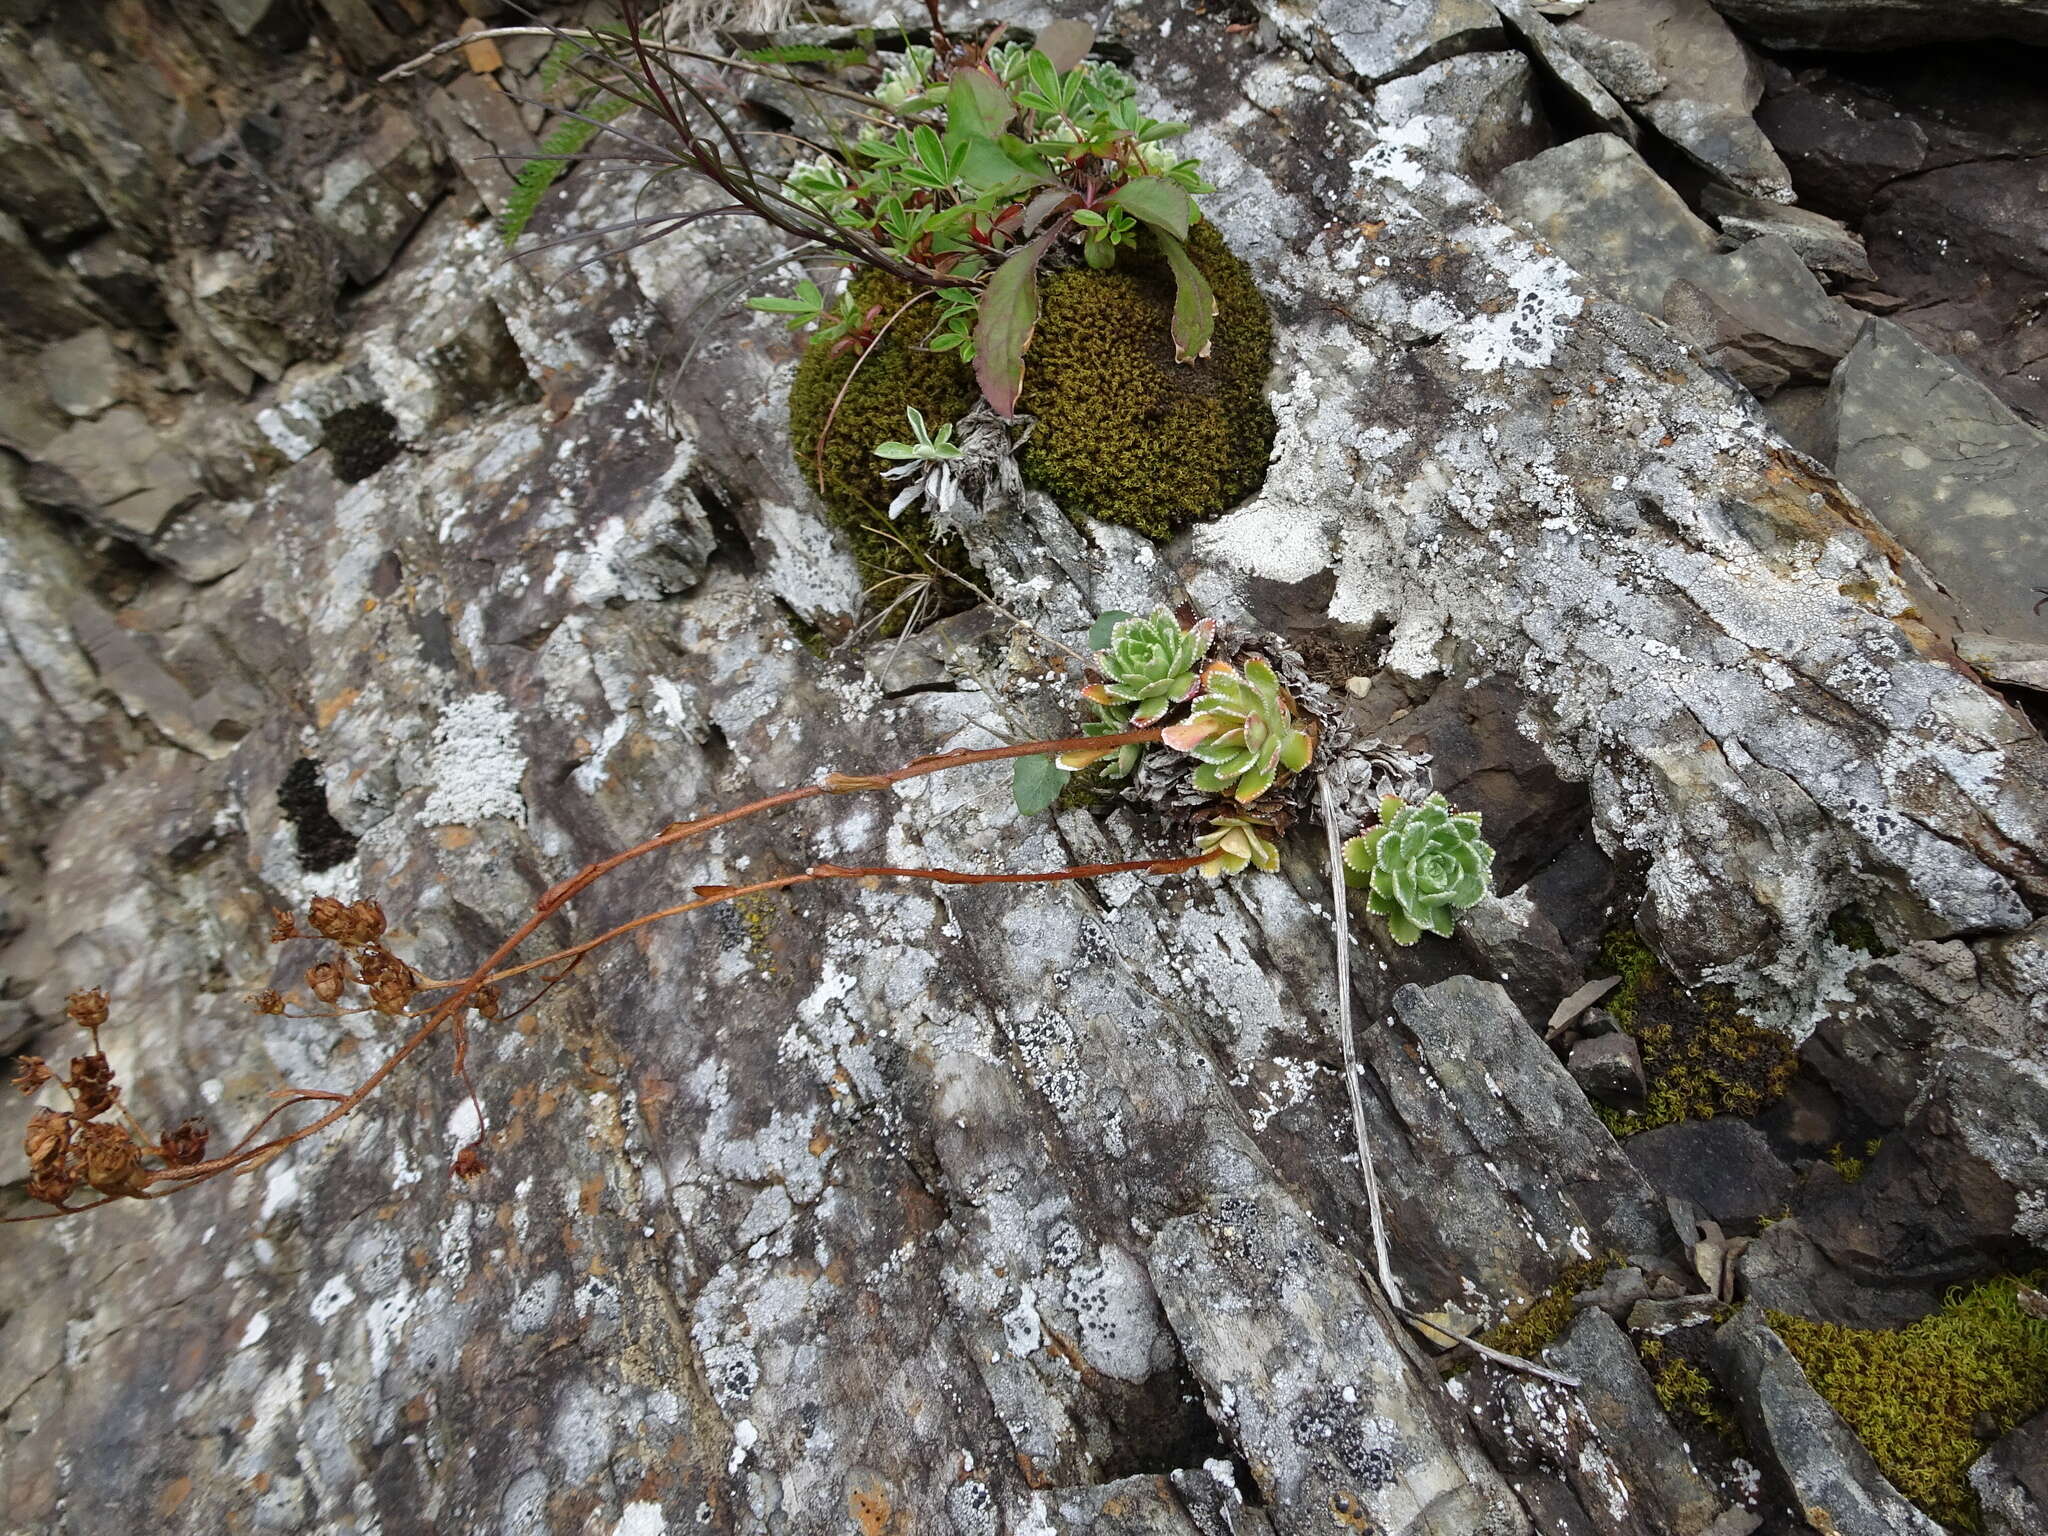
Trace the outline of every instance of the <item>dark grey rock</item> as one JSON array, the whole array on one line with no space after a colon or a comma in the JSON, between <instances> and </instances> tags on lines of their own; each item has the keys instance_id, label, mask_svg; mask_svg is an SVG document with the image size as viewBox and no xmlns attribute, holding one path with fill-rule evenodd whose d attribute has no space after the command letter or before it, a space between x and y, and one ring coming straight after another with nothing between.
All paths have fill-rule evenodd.
<instances>
[{"instance_id":1,"label":"dark grey rock","mask_svg":"<svg viewBox=\"0 0 2048 1536\"><path fill-rule=\"evenodd\" d=\"M0 335L30 342L58 341L92 325L97 319L79 285L69 273L51 264L17 218L0 207L0 264L4 264L8 281L0 287Z\"/></svg>"},{"instance_id":2,"label":"dark grey rock","mask_svg":"<svg viewBox=\"0 0 2048 1536\"><path fill-rule=\"evenodd\" d=\"M1713 0L1713 4L1743 31L1767 47L1853 51L1900 48L1922 43L1995 39L2048 45L2048 4L2041 0Z\"/></svg>"},{"instance_id":3,"label":"dark grey rock","mask_svg":"<svg viewBox=\"0 0 2048 1536\"><path fill-rule=\"evenodd\" d=\"M2027 1536L2048 1528L2048 1415L2039 1415L2001 1437L1970 1470L1969 1479L1981 1502L1987 1536Z\"/></svg>"},{"instance_id":4,"label":"dark grey rock","mask_svg":"<svg viewBox=\"0 0 2048 1536\"><path fill-rule=\"evenodd\" d=\"M2035 575L2048 567L2048 435L2018 419L1987 387L1928 350L1891 321L1872 319L1832 381L1840 437L1835 466L1844 483L1926 564L1952 595L1955 626L2038 643L2048 639L2048 618L2036 612Z\"/></svg>"},{"instance_id":5,"label":"dark grey rock","mask_svg":"<svg viewBox=\"0 0 2048 1536\"><path fill-rule=\"evenodd\" d=\"M1496 184L1496 197L1510 215L1554 245L1573 265L1617 298L1672 321L1676 329L1759 394L1769 395L1795 374L1823 377L1854 341L1854 328L1841 306L1829 298L1789 246L1772 236L1724 253L1710 230L1636 153L1612 136L1588 136L1511 167Z\"/></svg>"},{"instance_id":6,"label":"dark grey rock","mask_svg":"<svg viewBox=\"0 0 2048 1536\"><path fill-rule=\"evenodd\" d=\"M1596 0L1561 27L1598 74L1603 65L1642 119L1687 158L1718 179L1741 191L1774 201L1790 201L1790 173L1749 115L1762 94L1763 80L1753 57L1705 0Z\"/></svg>"},{"instance_id":7,"label":"dark grey rock","mask_svg":"<svg viewBox=\"0 0 2048 1536\"><path fill-rule=\"evenodd\" d=\"M66 254L65 263L94 302L126 327L148 331L166 330L170 323L159 286L158 275L152 264L129 248L118 234L108 232L90 240Z\"/></svg>"},{"instance_id":8,"label":"dark grey rock","mask_svg":"<svg viewBox=\"0 0 2048 1536\"><path fill-rule=\"evenodd\" d=\"M43 447L26 483L31 499L77 511L122 537L147 539L174 513L204 492L187 464L166 446L139 410L132 406L120 406L93 420L80 422Z\"/></svg>"},{"instance_id":9,"label":"dark grey rock","mask_svg":"<svg viewBox=\"0 0 2048 1536\"><path fill-rule=\"evenodd\" d=\"M1763 402L1764 411L1773 426L1791 446L1823 466L1832 468L1838 442L1838 431L1832 393L1823 384L1783 386Z\"/></svg>"},{"instance_id":10,"label":"dark grey rock","mask_svg":"<svg viewBox=\"0 0 2048 1536\"><path fill-rule=\"evenodd\" d=\"M91 417L105 410L121 397L123 366L106 329L96 327L42 349L38 362L49 397L59 408L74 417Z\"/></svg>"},{"instance_id":11,"label":"dark grey rock","mask_svg":"<svg viewBox=\"0 0 2048 1536\"><path fill-rule=\"evenodd\" d=\"M46 245L64 246L104 224L101 210L68 167L47 134L9 108L0 108L0 204Z\"/></svg>"},{"instance_id":12,"label":"dark grey rock","mask_svg":"<svg viewBox=\"0 0 2048 1536\"><path fill-rule=\"evenodd\" d=\"M1567 1069L1589 1096L1620 1108L1638 1108L1644 1102L1647 1090L1639 1050L1634 1039L1625 1033L1610 1032L1582 1040L1572 1048L1567 1059Z\"/></svg>"},{"instance_id":13,"label":"dark grey rock","mask_svg":"<svg viewBox=\"0 0 2048 1536\"><path fill-rule=\"evenodd\" d=\"M1702 206L1724 234L1746 242L1769 234L1783 238L1815 273L1874 283L1875 279L1862 238L1839 221L1806 209L1751 197L1711 183L1701 193Z\"/></svg>"},{"instance_id":14,"label":"dark grey rock","mask_svg":"<svg viewBox=\"0 0 2048 1536\"><path fill-rule=\"evenodd\" d=\"M1773 234L1726 252L1699 256L1685 266L1664 295L1661 314L1714 364L1724 368L1760 397L1770 397L1791 378L1828 380L1836 363L1853 345L1857 331L1848 309L1826 295L1790 245Z\"/></svg>"},{"instance_id":15,"label":"dark grey rock","mask_svg":"<svg viewBox=\"0 0 2048 1536\"><path fill-rule=\"evenodd\" d=\"M1653 315L1660 310L1670 285L1695 263L1718 253L1713 233L1626 143L1610 135L1590 135L1564 144L1509 169L1495 182L1495 197L1510 217L1551 244L1572 266L1615 297Z\"/></svg>"},{"instance_id":16,"label":"dark grey rock","mask_svg":"<svg viewBox=\"0 0 2048 1536\"><path fill-rule=\"evenodd\" d=\"M1528 0L1494 0L1510 32L1523 43L1546 76L1594 125L1633 144L1639 135L1635 120L1561 37L1557 28Z\"/></svg>"},{"instance_id":17,"label":"dark grey rock","mask_svg":"<svg viewBox=\"0 0 2048 1536\"><path fill-rule=\"evenodd\" d=\"M1737 1402L1748 1436L1770 1470L1791 1489L1795 1506L1813 1523L1817 1511L1842 1536L1938 1536L1941 1530L1886 1481L1856 1436L1815 1392L1786 1346L1765 1324L1761 1309L1753 1303L1717 1331L1713 1348L1714 1369Z\"/></svg>"},{"instance_id":18,"label":"dark grey rock","mask_svg":"<svg viewBox=\"0 0 2048 1536\"><path fill-rule=\"evenodd\" d=\"M449 171L435 144L411 114L388 107L376 115L368 135L324 167L311 197L312 212L339 245L346 274L357 284L366 284L384 271L445 187Z\"/></svg>"},{"instance_id":19,"label":"dark grey rock","mask_svg":"<svg viewBox=\"0 0 2048 1536\"><path fill-rule=\"evenodd\" d=\"M1685 1121L1627 1136L1621 1146L1641 1174L1658 1192L1690 1200L1709 1218L1724 1225L1746 1224L1786 1210L1795 1181L1761 1132L1747 1122L1726 1116L1708 1120Z\"/></svg>"}]
</instances>

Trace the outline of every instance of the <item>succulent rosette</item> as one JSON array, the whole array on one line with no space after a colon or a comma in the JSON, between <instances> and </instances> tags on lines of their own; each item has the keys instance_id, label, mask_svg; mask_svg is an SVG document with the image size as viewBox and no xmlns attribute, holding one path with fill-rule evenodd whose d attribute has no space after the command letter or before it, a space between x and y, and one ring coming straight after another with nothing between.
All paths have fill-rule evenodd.
<instances>
[{"instance_id":1,"label":"succulent rosette","mask_svg":"<svg viewBox=\"0 0 2048 1536\"><path fill-rule=\"evenodd\" d=\"M1198 850L1209 857L1197 869L1207 879L1239 874L1250 864L1266 872L1277 872L1280 863L1277 847L1267 836L1274 828L1240 817L1224 817L1211 823L1211 829L1198 838Z\"/></svg>"},{"instance_id":2,"label":"succulent rosette","mask_svg":"<svg viewBox=\"0 0 2048 1536\"><path fill-rule=\"evenodd\" d=\"M1369 910L1383 918L1394 941L1406 946L1417 942L1424 930L1451 937L1457 913L1476 904L1488 890L1495 852L1480 836L1480 814L1454 812L1442 794L1434 793L1419 804L1408 804L1397 796L1385 796L1380 803L1380 824L1346 842L1343 851L1347 883L1366 889Z\"/></svg>"},{"instance_id":3,"label":"succulent rosette","mask_svg":"<svg viewBox=\"0 0 2048 1536\"><path fill-rule=\"evenodd\" d=\"M1213 639L1215 622L1206 618L1185 630L1169 610L1160 606L1149 617L1125 619L1114 626L1108 646L1094 655L1094 667L1104 680L1083 690L1083 697L1103 707L1129 706L1128 729L1152 726L1174 706L1193 698L1202 688L1201 667Z\"/></svg>"},{"instance_id":4,"label":"succulent rosette","mask_svg":"<svg viewBox=\"0 0 2048 1536\"><path fill-rule=\"evenodd\" d=\"M1270 789L1282 772L1299 773L1307 767L1314 751L1314 735L1301 727L1292 704L1268 661L1256 655L1245 658L1241 671L1225 663L1213 663L1203 676L1203 690L1188 721L1167 729L1160 739L1171 748L1194 755L1200 763L1193 777L1194 786L1205 793L1230 794L1240 803L1250 803Z\"/></svg>"},{"instance_id":5,"label":"succulent rosette","mask_svg":"<svg viewBox=\"0 0 2048 1536\"><path fill-rule=\"evenodd\" d=\"M1102 778L1113 780L1125 778L1135 769L1144 751L1144 743L1126 743L1121 745L1073 750L1059 754L1054 760L1059 768L1069 771L1078 771L1105 759L1109 759L1102 771ZM1096 702L1093 708L1097 719L1082 726L1082 734L1091 737L1120 734L1134 729L1129 706L1106 706Z\"/></svg>"}]
</instances>

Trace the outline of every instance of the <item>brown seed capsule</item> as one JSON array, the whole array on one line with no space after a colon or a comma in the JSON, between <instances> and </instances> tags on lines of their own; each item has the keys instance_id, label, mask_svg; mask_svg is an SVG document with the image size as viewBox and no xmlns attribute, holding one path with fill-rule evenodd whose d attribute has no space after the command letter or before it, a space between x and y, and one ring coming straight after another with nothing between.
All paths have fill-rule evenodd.
<instances>
[{"instance_id":1,"label":"brown seed capsule","mask_svg":"<svg viewBox=\"0 0 2048 1536\"><path fill-rule=\"evenodd\" d=\"M17 1072L11 1084L25 1096L32 1096L54 1078L44 1059L34 1056L23 1056L20 1060Z\"/></svg>"},{"instance_id":2,"label":"brown seed capsule","mask_svg":"<svg viewBox=\"0 0 2048 1536\"><path fill-rule=\"evenodd\" d=\"M188 1166L203 1161L210 1133L204 1122L194 1118L189 1118L175 1127L165 1130L160 1136L158 1150L164 1161L174 1167Z\"/></svg>"},{"instance_id":3,"label":"brown seed capsule","mask_svg":"<svg viewBox=\"0 0 2048 1536\"><path fill-rule=\"evenodd\" d=\"M109 1014L108 1000L104 992L98 989L71 993L67 1001L66 1014L73 1023L88 1030L95 1030L106 1024Z\"/></svg>"},{"instance_id":4,"label":"brown seed capsule","mask_svg":"<svg viewBox=\"0 0 2048 1536\"><path fill-rule=\"evenodd\" d=\"M418 986L416 974L403 961L380 946L371 944L360 950L358 956L359 979L369 989L372 1005L384 1014L395 1015L404 1012Z\"/></svg>"},{"instance_id":5,"label":"brown seed capsule","mask_svg":"<svg viewBox=\"0 0 2048 1536\"><path fill-rule=\"evenodd\" d=\"M473 1142L463 1146L452 1165L453 1176L466 1180L475 1180L486 1170L480 1151L480 1142Z\"/></svg>"},{"instance_id":6,"label":"brown seed capsule","mask_svg":"<svg viewBox=\"0 0 2048 1536\"><path fill-rule=\"evenodd\" d=\"M24 1151L32 1172L41 1173L60 1171L70 1149L73 1123L68 1113L46 1109L39 1110L32 1116L24 1136Z\"/></svg>"},{"instance_id":7,"label":"brown seed capsule","mask_svg":"<svg viewBox=\"0 0 2048 1536\"><path fill-rule=\"evenodd\" d=\"M84 1158L84 1180L103 1195L138 1196L146 1192L148 1181L141 1160L141 1152L124 1126L106 1122L96 1122L80 1128L79 1139Z\"/></svg>"},{"instance_id":8,"label":"brown seed capsule","mask_svg":"<svg viewBox=\"0 0 2048 1536\"><path fill-rule=\"evenodd\" d=\"M268 938L271 943L283 943L303 936L297 928L294 914L284 909L273 909L273 925Z\"/></svg>"},{"instance_id":9,"label":"brown seed capsule","mask_svg":"<svg viewBox=\"0 0 2048 1536\"><path fill-rule=\"evenodd\" d=\"M120 1089L114 1083L115 1074L105 1054L95 1053L72 1058L70 1076L66 1082L76 1102L76 1113L81 1120L90 1120L112 1106L120 1096Z\"/></svg>"},{"instance_id":10,"label":"brown seed capsule","mask_svg":"<svg viewBox=\"0 0 2048 1536\"><path fill-rule=\"evenodd\" d=\"M63 1169L34 1172L24 1186L29 1198L62 1207L77 1187L77 1180Z\"/></svg>"},{"instance_id":11,"label":"brown seed capsule","mask_svg":"<svg viewBox=\"0 0 2048 1536\"><path fill-rule=\"evenodd\" d=\"M472 1005L480 1016L488 1020L499 1019L502 1005L500 993L496 985L487 983L479 987L472 996Z\"/></svg>"},{"instance_id":12,"label":"brown seed capsule","mask_svg":"<svg viewBox=\"0 0 2048 1536\"><path fill-rule=\"evenodd\" d=\"M341 966L331 961L322 961L309 968L305 975L305 980L308 987L319 1000L328 1004L336 1003L341 997L347 978Z\"/></svg>"},{"instance_id":13,"label":"brown seed capsule","mask_svg":"<svg viewBox=\"0 0 2048 1536\"><path fill-rule=\"evenodd\" d=\"M266 1015L283 1015L286 1005L283 996L273 989L265 989L249 996L248 1003L256 1013Z\"/></svg>"},{"instance_id":14,"label":"brown seed capsule","mask_svg":"<svg viewBox=\"0 0 2048 1536\"><path fill-rule=\"evenodd\" d=\"M384 913L376 901L365 899L348 905L329 897L318 897L310 905L308 915L310 923L320 935L351 948L375 943L382 935L386 925Z\"/></svg>"}]
</instances>

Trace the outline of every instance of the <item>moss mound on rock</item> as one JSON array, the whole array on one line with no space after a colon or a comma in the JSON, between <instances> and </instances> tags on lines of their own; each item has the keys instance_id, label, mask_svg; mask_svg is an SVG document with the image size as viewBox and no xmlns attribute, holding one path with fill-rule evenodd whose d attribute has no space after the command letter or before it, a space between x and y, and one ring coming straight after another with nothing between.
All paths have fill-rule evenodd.
<instances>
[{"instance_id":1,"label":"moss mound on rock","mask_svg":"<svg viewBox=\"0 0 2048 1536\"><path fill-rule=\"evenodd\" d=\"M2048 1406L2048 1322L2027 1314L2018 1304L2019 1280L2003 1277L1954 1296L1942 1310L1900 1330L1861 1330L1771 1313L1767 1320L1799 1361L1813 1385L1860 1437L1888 1479L1927 1513L1953 1530L1981 1530L1978 1500L1966 1477L1969 1467L1995 1439Z\"/></svg>"},{"instance_id":2,"label":"moss mound on rock","mask_svg":"<svg viewBox=\"0 0 2048 1536\"><path fill-rule=\"evenodd\" d=\"M884 609L902 595L906 582L931 575L937 567L967 575L973 569L958 539L938 539L921 507L905 510L892 522L886 510L900 486L883 478L888 462L873 456L876 445L907 437L906 408L917 407L934 428L962 417L979 396L971 371L952 354L929 352L916 344L924 328L918 323L926 302L906 313L863 363L857 346L835 354L824 344L812 344L798 368L789 399L791 445L801 473L820 493L829 513L854 550L874 610ZM853 294L863 307L880 306L883 316L894 313L911 294L908 286L881 274L868 272L855 279ZM927 618L957 611L974 600L965 587L940 580L924 609Z\"/></svg>"},{"instance_id":3,"label":"moss mound on rock","mask_svg":"<svg viewBox=\"0 0 2048 1536\"><path fill-rule=\"evenodd\" d=\"M1273 343L1271 316L1246 267L1206 224L1190 232L1189 252L1218 295L1218 316L1210 357L1186 364L1175 362L1170 327L1175 286L1163 259L1148 251L1127 253L1112 271L1075 270L1046 274L1041 285L1041 317L1027 356L1020 410L1038 422L1019 458L1025 477L1074 513L1088 513L1163 538L1184 522L1219 514L1263 483L1276 425L1263 394ZM922 509L886 515L899 483L886 480L875 446L907 435L905 408L916 406L934 428L962 417L979 397L972 370L950 353L930 353L919 344L931 322L925 305L912 308L869 354L814 343L799 366L789 399L792 454L854 550L875 609L887 608L911 581L941 568L969 576L973 570L958 539L938 539ZM889 316L911 295L906 284L867 272L853 283L858 304ZM955 611L973 601L966 587L941 580L923 610L927 618Z\"/></svg>"},{"instance_id":4,"label":"moss mound on rock","mask_svg":"<svg viewBox=\"0 0 2048 1536\"><path fill-rule=\"evenodd\" d=\"M1270 316L1245 264L1227 250L1211 224L1191 230L1188 252L1218 295L1217 323L1209 357L1185 364L1175 362L1170 328L1175 286L1163 259L1147 249L1124 255L1109 273L1080 269L1048 275L1042 283L1041 319L1026 359L1020 411L1036 418L1037 427L1020 455L1025 476L1069 509L1131 526L1153 537L1165 537L1184 522L1217 515L1263 483L1276 428L1264 391L1274 341Z\"/></svg>"}]
</instances>

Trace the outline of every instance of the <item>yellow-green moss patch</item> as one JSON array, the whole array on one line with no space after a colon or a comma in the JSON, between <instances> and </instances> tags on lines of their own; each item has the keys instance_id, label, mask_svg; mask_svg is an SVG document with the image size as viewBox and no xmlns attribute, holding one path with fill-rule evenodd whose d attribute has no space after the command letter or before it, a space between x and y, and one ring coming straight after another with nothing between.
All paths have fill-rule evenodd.
<instances>
[{"instance_id":1,"label":"yellow-green moss patch","mask_svg":"<svg viewBox=\"0 0 2048 1536\"><path fill-rule=\"evenodd\" d=\"M1170 329L1174 286L1164 261L1146 249L1124 255L1109 273L1081 269L1049 275L1042 283L1041 317L1027 357L1019 409L1038 423L1020 457L1025 476L1068 509L1130 526L1153 537L1165 537L1185 522L1217 515L1263 483L1276 426L1264 393L1273 344L1271 317L1246 265L1229 251L1211 225L1192 230L1188 252L1216 292L1219 310L1209 358L1176 363Z\"/></svg>"},{"instance_id":2,"label":"yellow-green moss patch","mask_svg":"<svg viewBox=\"0 0 2048 1536\"><path fill-rule=\"evenodd\" d=\"M1532 1360L1541 1349L1556 1340L1569 1326L1577 1313L1572 1302L1579 1292L1597 1287L1610 1267L1621 1262L1619 1255L1608 1254L1571 1264L1563 1270L1555 1283L1507 1321L1478 1336L1480 1342L1498 1351Z\"/></svg>"},{"instance_id":3,"label":"yellow-green moss patch","mask_svg":"<svg viewBox=\"0 0 2048 1536\"><path fill-rule=\"evenodd\" d=\"M890 463L873 455L878 444L906 437L906 410L915 406L934 427L960 419L979 396L970 369L950 353L926 351L917 343L929 325L929 299L906 311L863 362L858 345L836 352L824 344L812 344L799 366L789 398L791 448L801 474L820 494L831 519L845 536L858 561L871 613L886 610L913 583L930 583L923 611L926 619L958 611L975 600L968 588L944 578L945 571L970 576L973 569L958 538L938 538L922 508L910 508L891 520L886 511L899 486L882 477ZM865 273L854 280L853 293L863 308L877 307L885 319L911 296L908 286L879 273ZM893 633L909 615L908 603L881 630Z\"/></svg>"},{"instance_id":4,"label":"yellow-green moss patch","mask_svg":"<svg viewBox=\"0 0 2048 1536\"><path fill-rule=\"evenodd\" d=\"M1690 989L1678 985L1634 932L1616 929L1603 940L1602 958L1623 980L1603 1004L1622 1029L1637 1040L1648 1089L1645 1108L1628 1112L1597 1104L1595 1110L1618 1137L1685 1120L1758 1114L1785 1093L1798 1067L1794 1048L1784 1036L1751 1022L1724 988L1708 986Z\"/></svg>"},{"instance_id":5,"label":"yellow-green moss patch","mask_svg":"<svg viewBox=\"0 0 2048 1536\"><path fill-rule=\"evenodd\" d=\"M1944 1309L1898 1331L1853 1329L1770 1312L1767 1320L1795 1355L1812 1383L1864 1442L1886 1477L1928 1514L1956 1531L1981 1530L1981 1513L1965 1474L1991 1441L2048 1406L2048 1323L2021 1310L2016 1297L2022 1284L2039 1285L2048 1273L2021 1280L2005 1277L1953 1295Z\"/></svg>"}]
</instances>

